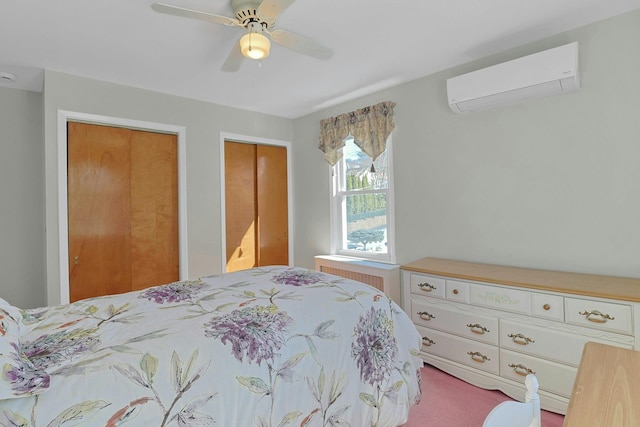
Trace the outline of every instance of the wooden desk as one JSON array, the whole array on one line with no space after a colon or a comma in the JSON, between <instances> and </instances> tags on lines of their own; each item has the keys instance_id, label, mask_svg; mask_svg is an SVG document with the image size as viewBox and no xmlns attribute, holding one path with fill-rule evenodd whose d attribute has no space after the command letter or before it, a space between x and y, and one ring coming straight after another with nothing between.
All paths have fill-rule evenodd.
<instances>
[{"instance_id":1,"label":"wooden desk","mask_svg":"<svg viewBox=\"0 0 640 427\"><path fill-rule=\"evenodd\" d=\"M563 427L583 427L587 426L608 427L635 427L640 426L640 352L592 342L588 342L584 347L582 356Z\"/></svg>"}]
</instances>

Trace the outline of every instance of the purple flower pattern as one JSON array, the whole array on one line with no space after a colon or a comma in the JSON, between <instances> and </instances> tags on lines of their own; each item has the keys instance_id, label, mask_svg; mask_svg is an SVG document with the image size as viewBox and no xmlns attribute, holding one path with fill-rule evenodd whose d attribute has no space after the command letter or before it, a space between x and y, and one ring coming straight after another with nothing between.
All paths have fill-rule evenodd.
<instances>
[{"instance_id":1,"label":"purple flower pattern","mask_svg":"<svg viewBox=\"0 0 640 427\"><path fill-rule=\"evenodd\" d=\"M33 424L44 425L68 422L113 425L135 415L139 425L181 425L229 424L229 419L203 404L215 395L238 404L237 386L250 391L242 394L241 409L263 399L271 399L272 405L257 409L256 414L243 418L242 425L250 425L252 420L264 420L266 425L302 424L313 419L316 425L342 424L359 425L366 419L368 425L378 425L383 399L385 411L394 410L419 399L419 358L407 346L407 341L419 343L419 336L412 336L410 319L400 316L400 309L390 310L387 302L372 296L368 289L325 273L289 267L247 270L240 275L221 275L196 281L178 282L133 293L112 296L64 306L27 311L24 316L25 335L0 366L0 375L10 395L32 395L45 390L53 377L55 391L40 394L30 410L20 405L27 400L7 398L3 405L13 411L17 420L33 418ZM122 380L112 372L118 372L145 389L134 395L122 392ZM349 370L342 363L338 369L323 355L336 353L355 362ZM97 401L84 394L84 385L100 393ZM182 364L177 352L191 354L191 359ZM398 391L401 380L406 384L408 397ZM161 369L171 374L169 383L160 375ZM267 376L258 375L259 365L269 370ZM63 396L75 396L83 401L62 400ZM226 356L219 352L218 343L227 347ZM109 315L105 320L97 315L104 310ZM358 397L367 407L359 411Z\"/></svg>"},{"instance_id":2,"label":"purple flower pattern","mask_svg":"<svg viewBox=\"0 0 640 427\"><path fill-rule=\"evenodd\" d=\"M355 338L352 344L352 354L360 371L361 380L371 385L379 384L389 376L398 352L396 339L393 333L393 323L386 315L384 310L371 307L367 312L363 313L354 329Z\"/></svg>"},{"instance_id":3,"label":"purple flower pattern","mask_svg":"<svg viewBox=\"0 0 640 427\"><path fill-rule=\"evenodd\" d=\"M53 367L59 365L64 362L87 352L92 352L100 345L100 339L96 329L77 329L70 331L62 331L47 335L44 335L31 342L22 343L22 350L37 369L44 369Z\"/></svg>"},{"instance_id":4,"label":"purple flower pattern","mask_svg":"<svg viewBox=\"0 0 640 427\"><path fill-rule=\"evenodd\" d=\"M322 273L309 270L288 269L279 274L275 275L272 279L273 282L280 284L291 286L301 286L319 283L320 282L326 281L327 277Z\"/></svg>"},{"instance_id":5,"label":"purple flower pattern","mask_svg":"<svg viewBox=\"0 0 640 427\"><path fill-rule=\"evenodd\" d=\"M250 362L256 362L259 366L263 360L269 361L274 359L285 342L285 335L294 322L292 318L288 316L286 312L278 312L276 305L251 307L235 310L229 314L214 318L205 324L205 337L220 339L223 344L230 342L232 346L232 351L236 359L242 362L245 356Z\"/></svg>"},{"instance_id":6,"label":"purple flower pattern","mask_svg":"<svg viewBox=\"0 0 640 427\"><path fill-rule=\"evenodd\" d=\"M15 353L10 354L15 363L5 363L2 369L2 379L10 383L13 391L18 395L25 395L36 394L49 388L50 382L50 376L45 372L36 368L30 360L13 344Z\"/></svg>"},{"instance_id":7,"label":"purple flower pattern","mask_svg":"<svg viewBox=\"0 0 640 427\"><path fill-rule=\"evenodd\" d=\"M184 281L182 282L176 282L169 284L150 288L140 294L138 298L143 299L145 298L159 304L181 302L191 300L196 293L206 287L206 285L198 281Z\"/></svg>"}]
</instances>

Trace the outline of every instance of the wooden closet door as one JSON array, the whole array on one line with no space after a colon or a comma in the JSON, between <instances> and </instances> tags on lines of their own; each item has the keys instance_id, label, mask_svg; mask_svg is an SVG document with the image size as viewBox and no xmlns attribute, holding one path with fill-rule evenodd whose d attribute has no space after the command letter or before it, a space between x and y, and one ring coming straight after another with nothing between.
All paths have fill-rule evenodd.
<instances>
[{"instance_id":1,"label":"wooden closet door","mask_svg":"<svg viewBox=\"0 0 640 427\"><path fill-rule=\"evenodd\" d=\"M285 147L265 145L257 145L257 209L259 261L258 266L275 265L288 265L288 203L287 168L287 151Z\"/></svg>"},{"instance_id":2,"label":"wooden closet door","mask_svg":"<svg viewBox=\"0 0 640 427\"><path fill-rule=\"evenodd\" d=\"M140 131L131 131L131 236L132 290L144 289L151 286L169 283L179 279L178 192L177 139L176 135L155 133Z\"/></svg>"},{"instance_id":3,"label":"wooden closet door","mask_svg":"<svg viewBox=\"0 0 640 427\"><path fill-rule=\"evenodd\" d=\"M225 206L226 248L226 271L230 272L248 269L257 265L256 240L256 217L257 213L256 198L256 145L225 141Z\"/></svg>"},{"instance_id":4,"label":"wooden closet door","mask_svg":"<svg viewBox=\"0 0 640 427\"><path fill-rule=\"evenodd\" d=\"M177 152L177 137L173 135L97 125L69 122L68 127L68 172L69 288L71 301L102 295L121 293L179 280Z\"/></svg>"},{"instance_id":5,"label":"wooden closet door","mask_svg":"<svg viewBox=\"0 0 640 427\"><path fill-rule=\"evenodd\" d=\"M74 301L98 295L121 293L131 290L131 246L130 221L131 199L129 130L125 129L69 122L68 127L68 199L69 263L70 300Z\"/></svg>"},{"instance_id":6,"label":"wooden closet door","mask_svg":"<svg viewBox=\"0 0 640 427\"><path fill-rule=\"evenodd\" d=\"M287 151L285 147L225 141L225 212L227 272L236 271L259 266L274 265L288 265L288 214Z\"/></svg>"}]
</instances>

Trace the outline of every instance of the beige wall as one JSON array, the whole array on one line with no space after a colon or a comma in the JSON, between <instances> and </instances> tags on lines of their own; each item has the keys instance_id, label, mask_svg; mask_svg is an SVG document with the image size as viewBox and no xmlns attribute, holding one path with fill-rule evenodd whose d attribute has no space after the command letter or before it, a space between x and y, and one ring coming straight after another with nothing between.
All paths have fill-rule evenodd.
<instances>
[{"instance_id":1,"label":"beige wall","mask_svg":"<svg viewBox=\"0 0 640 427\"><path fill-rule=\"evenodd\" d=\"M312 266L313 255L329 252L329 171L317 146L318 124L320 119L386 100L396 101L394 141L397 259L400 264L429 256L539 268L640 277L640 81L637 76L640 68L640 11L635 11L405 84L295 120L296 212L296 259L299 265ZM582 91L529 101L518 105L462 115L453 114L447 105L446 78L563 44L579 41Z\"/></svg>"},{"instance_id":2,"label":"beige wall","mask_svg":"<svg viewBox=\"0 0 640 427\"><path fill-rule=\"evenodd\" d=\"M35 307L46 303L44 288L45 279L44 268L45 255L44 248L44 177L42 141L42 94L33 92L0 87L0 254L0 297L20 307Z\"/></svg>"},{"instance_id":3,"label":"beige wall","mask_svg":"<svg viewBox=\"0 0 640 427\"><path fill-rule=\"evenodd\" d=\"M224 133L286 141L293 140L291 120L143 90L46 70L44 97L44 128L46 172L46 223L48 232L46 243L47 263L46 270L48 301L58 300L60 285L58 220L57 115L60 110L186 127L186 158L188 268L189 277L193 278L221 272L223 262L221 229L220 134Z\"/></svg>"},{"instance_id":4,"label":"beige wall","mask_svg":"<svg viewBox=\"0 0 640 427\"><path fill-rule=\"evenodd\" d=\"M187 139L187 192L189 277L221 272L220 132L292 142L294 206L294 258L298 266L313 267L313 255L329 252L329 168L317 146L320 119L384 100L396 101L396 129L393 134L396 181L396 222L398 263L406 263L426 255L540 268L640 277L640 166L640 84L636 77L640 64L640 10L432 75L294 120L284 119L46 70L44 94L0 88L0 193L4 199L0 207L0 272L0 296L21 307L34 307L56 299L59 293L57 186L57 110L64 110L186 127ZM583 89L578 92L530 101L518 105L464 115L453 115L446 104L445 80L449 77L573 41L579 41Z\"/></svg>"}]
</instances>

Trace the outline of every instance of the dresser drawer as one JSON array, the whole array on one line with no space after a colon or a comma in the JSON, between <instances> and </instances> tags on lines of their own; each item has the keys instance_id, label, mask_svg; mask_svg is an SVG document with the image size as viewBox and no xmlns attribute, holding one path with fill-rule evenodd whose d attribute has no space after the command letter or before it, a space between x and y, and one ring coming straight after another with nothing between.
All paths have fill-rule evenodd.
<instances>
[{"instance_id":1,"label":"dresser drawer","mask_svg":"<svg viewBox=\"0 0 640 427\"><path fill-rule=\"evenodd\" d=\"M505 349L500 349L500 376L522 383L529 370L537 376L540 385L540 389L566 397L570 397L577 372L577 368L537 358L531 356L510 351Z\"/></svg>"},{"instance_id":2,"label":"dresser drawer","mask_svg":"<svg viewBox=\"0 0 640 427\"><path fill-rule=\"evenodd\" d=\"M564 299L562 296L542 293L532 292L532 315L536 317L545 318L560 321L560 322L564 321Z\"/></svg>"},{"instance_id":3,"label":"dresser drawer","mask_svg":"<svg viewBox=\"0 0 640 427\"><path fill-rule=\"evenodd\" d=\"M444 279L412 272L410 275L410 285L411 293L418 295L421 295L438 298L445 298L445 281Z\"/></svg>"},{"instance_id":4,"label":"dresser drawer","mask_svg":"<svg viewBox=\"0 0 640 427\"><path fill-rule=\"evenodd\" d=\"M422 337L422 345L421 350L426 353L441 357L484 371L498 375L499 371L499 351L497 347L471 340L455 336L442 332L417 326L417 328Z\"/></svg>"},{"instance_id":5,"label":"dresser drawer","mask_svg":"<svg viewBox=\"0 0 640 427\"><path fill-rule=\"evenodd\" d=\"M446 299L449 300L458 302L469 303L469 299L470 283L466 282L451 280L446 279Z\"/></svg>"},{"instance_id":6,"label":"dresser drawer","mask_svg":"<svg viewBox=\"0 0 640 427\"><path fill-rule=\"evenodd\" d=\"M472 312L473 307L469 306L470 311L465 311L436 304L431 304L427 302L418 300L412 301L412 311L411 313L412 321L417 325L452 333L461 336L495 345L498 345L499 337L498 319L477 314Z\"/></svg>"},{"instance_id":7,"label":"dresser drawer","mask_svg":"<svg viewBox=\"0 0 640 427\"><path fill-rule=\"evenodd\" d=\"M632 307L627 304L620 304L595 300L565 297L565 317L567 323L590 327L591 328L616 332L633 335L632 312Z\"/></svg>"},{"instance_id":8,"label":"dresser drawer","mask_svg":"<svg viewBox=\"0 0 640 427\"><path fill-rule=\"evenodd\" d=\"M470 294L470 303L487 307L529 315L531 314L531 292L509 288L479 284L474 283L471 287Z\"/></svg>"},{"instance_id":9,"label":"dresser drawer","mask_svg":"<svg viewBox=\"0 0 640 427\"><path fill-rule=\"evenodd\" d=\"M500 324L500 347L545 358L560 363L578 366L582 355L583 348L587 341L591 341L628 348L633 348L628 345L595 338L581 332L581 328L574 328L571 332L567 332L501 319ZM591 332L586 328L583 332Z\"/></svg>"}]
</instances>

